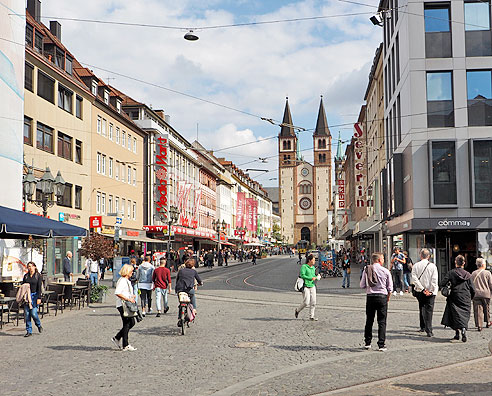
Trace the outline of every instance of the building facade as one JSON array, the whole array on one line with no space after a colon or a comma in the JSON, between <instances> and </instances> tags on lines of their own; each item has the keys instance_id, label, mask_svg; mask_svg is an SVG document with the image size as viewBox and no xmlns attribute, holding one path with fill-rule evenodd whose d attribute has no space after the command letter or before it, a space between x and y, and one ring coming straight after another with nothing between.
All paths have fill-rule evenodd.
<instances>
[{"instance_id":1,"label":"building facade","mask_svg":"<svg viewBox=\"0 0 492 396\"><path fill-rule=\"evenodd\" d=\"M298 141L294 128L288 100L286 102L283 119L278 141L279 163L279 209L282 221L281 232L285 237L288 244L294 244L301 240L305 240L314 245L325 245L330 239L331 219L330 221L331 201L332 168L331 153L331 135L327 121L322 99L321 98L315 131L313 135L314 159L314 164L310 164L302 159L299 152Z\"/></svg>"}]
</instances>

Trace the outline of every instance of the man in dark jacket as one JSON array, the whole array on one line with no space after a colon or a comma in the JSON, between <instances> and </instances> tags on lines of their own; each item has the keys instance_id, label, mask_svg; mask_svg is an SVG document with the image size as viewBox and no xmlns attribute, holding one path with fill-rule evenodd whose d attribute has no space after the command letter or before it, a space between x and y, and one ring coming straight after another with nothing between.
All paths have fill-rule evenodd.
<instances>
[{"instance_id":1,"label":"man in dark jacket","mask_svg":"<svg viewBox=\"0 0 492 396\"><path fill-rule=\"evenodd\" d=\"M71 251L67 251L65 258L63 260L62 271L64 276L64 280L67 281L71 281L71 277L73 274L72 263L71 261L72 257L72 253Z\"/></svg>"}]
</instances>

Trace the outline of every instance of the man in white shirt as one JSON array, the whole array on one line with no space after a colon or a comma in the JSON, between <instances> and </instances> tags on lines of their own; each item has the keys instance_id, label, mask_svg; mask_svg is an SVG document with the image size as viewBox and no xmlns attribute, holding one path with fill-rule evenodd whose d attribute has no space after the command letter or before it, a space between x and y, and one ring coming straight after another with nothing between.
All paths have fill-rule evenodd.
<instances>
[{"instance_id":1,"label":"man in white shirt","mask_svg":"<svg viewBox=\"0 0 492 396\"><path fill-rule=\"evenodd\" d=\"M98 261L91 258L88 258L85 265L86 269L86 278L90 279L91 284L93 285L97 285L98 283L100 270Z\"/></svg>"},{"instance_id":2,"label":"man in white shirt","mask_svg":"<svg viewBox=\"0 0 492 396\"><path fill-rule=\"evenodd\" d=\"M433 337L432 324L432 320L435 298L438 292L438 271L436 265L429 261L430 255L429 249L423 248L420 253L421 261L415 263L412 269L412 274L411 278L416 292L416 297L419 303L420 333L425 331L428 337Z\"/></svg>"}]
</instances>

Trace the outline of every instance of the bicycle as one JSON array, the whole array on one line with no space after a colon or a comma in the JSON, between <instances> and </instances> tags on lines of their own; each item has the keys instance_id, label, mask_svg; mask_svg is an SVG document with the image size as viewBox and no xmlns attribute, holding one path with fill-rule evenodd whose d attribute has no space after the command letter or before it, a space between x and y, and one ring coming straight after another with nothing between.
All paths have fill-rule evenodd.
<instances>
[{"instance_id":1,"label":"bicycle","mask_svg":"<svg viewBox=\"0 0 492 396\"><path fill-rule=\"evenodd\" d=\"M178 307L178 325L181 329L181 335L185 335L186 330L184 329L189 328L189 323L193 322L195 315L189 294L186 292L179 292L178 295L179 306Z\"/></svg>"}]
</instances>

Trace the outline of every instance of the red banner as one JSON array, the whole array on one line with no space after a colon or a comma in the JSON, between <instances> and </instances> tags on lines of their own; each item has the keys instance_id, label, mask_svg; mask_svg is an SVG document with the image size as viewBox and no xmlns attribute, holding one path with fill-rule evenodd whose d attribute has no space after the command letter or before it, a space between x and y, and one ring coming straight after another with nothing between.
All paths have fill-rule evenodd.
<instances>
[{"instance_id":1,"label":"red banner","mask_svg":"<svg viewBox=\"0 0 492 396\"><path fill-rule=\"evenodd\" d=\"M236 227L244 227L245 225L245 218L244 220L245 212L245 207L246 201L244 192L238 192L237 194L237 198L236 219Z\"/></svg>"},{"instance_id":2,"label":"red banner","mask_svg":"<svg viewBox=\"0 0 492 396\"><path fill-rule=\"evenodd\" d=\"M246 221L246 225L245 225L248 231L256 231L256 230L253 226L253 213L254 199L250 198L246 198L246 209L245 213Z\"/></svg>"},{"instance_id":3,"label":"red banner","mask_svg":"<svg viewBox=\"0 0 492 396\"><path fill-rule=\"evenodd\" d=\"M252 209L251 207L252 215L252 223L253 231L256 232L257 232L257 224L258 206L258 201L253 199L252 200Z\"/></svg>"}]
</instances>

